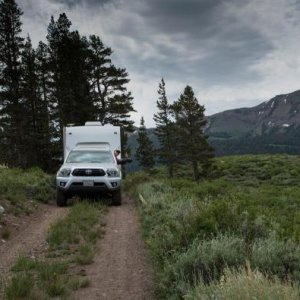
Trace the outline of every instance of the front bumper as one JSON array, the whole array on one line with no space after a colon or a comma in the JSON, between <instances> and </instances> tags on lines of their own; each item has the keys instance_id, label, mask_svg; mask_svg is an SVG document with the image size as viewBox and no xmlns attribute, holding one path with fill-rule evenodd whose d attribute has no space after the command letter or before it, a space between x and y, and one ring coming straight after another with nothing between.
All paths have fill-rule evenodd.
<instances>
[{"instance_id":1,"label":"front bumper","mask_svg":"<svg viewBox=\"0 0 300 300\"><path fill-rule=\"evenodd\" d=\"M112 192L120 189L121 185L121 177L106 177L108 176L102 177L86 177L71 176L67 177L56 177L56 186L63 191L70 194L90 192Z\"/></svg>"}]
</instances>

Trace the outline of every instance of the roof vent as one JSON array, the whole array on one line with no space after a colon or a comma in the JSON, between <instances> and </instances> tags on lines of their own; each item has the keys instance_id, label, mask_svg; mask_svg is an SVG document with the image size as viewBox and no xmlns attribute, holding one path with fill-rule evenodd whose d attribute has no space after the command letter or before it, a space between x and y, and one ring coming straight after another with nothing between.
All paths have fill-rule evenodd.
<instances>
[{"instance_id":1,"label":"roof vent","mask_svg":"<svg viewBox=\"0 0 300 300\"><path fill-rule=\"evenodd\" d=\"M89 121L85 123L85 126L102 126L101 122L97 121Z\"/></svg>"}]
</instances>

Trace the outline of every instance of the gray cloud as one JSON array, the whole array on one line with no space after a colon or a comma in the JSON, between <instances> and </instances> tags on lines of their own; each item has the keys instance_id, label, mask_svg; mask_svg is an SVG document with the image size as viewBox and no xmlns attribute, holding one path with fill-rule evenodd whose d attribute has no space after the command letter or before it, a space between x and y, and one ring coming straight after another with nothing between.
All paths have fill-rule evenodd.
<instances>
[{"instance_id":1,"label":"gray cloud","mask_svg":"<svg viewBox=\"0 0 300 300\"><path fill-rule=\"evenodd\" d=\"M219 22L218 10L222 7L222 1L216 0L204 0L200 1L194 0L188 0L184 1L178 0L168 0L164 1L155 0L151 1L146 1L144 6L140 11L144 18L148 19L151 25L156 28L164 31L170 34L175 33L186 33L188 32L192 34L210 34L212 29L213 32Z\"/></svg>"},{"instance_id":2,"label":"gray cloud","mask_svg":"<svg viewBox=\"0 0 300 300\"><path fill-rule=\"evenodd\" d=\"M35 29L42 21L45 34L50 15L57 17L59 13L65 11L76 29L83 34L97 34L113 49L115 63L127 68L130 74L134 74L131 86L137 101L148 101L148 111L150 111L149 103L156 98L157 83L163 75L170 89L169 94L176 95L179 85L191 84L197 93L199 89L209 101L210 113L238 106L240 102L249 103L255 99L262 100L277 93L283 93L299 88L300 62L298 51L300 43L295 37L300 31L300 0L146 0L19 0L25 14L26 27L34 31L37 38L42 30Z\"/></svg>"},{"instance_id":3,"label":"gray cloud","mask_svg":"<svg viewBox=\"0 0 300 300\"><path fill-rule=\"evenodd\" d=\"M74 8L74 7L79 5L79 6L84 4L90 6L101 6L108 3L113 2L113 0L52 0L50 1L66 5L67 6L70 8Z\"/></svg>"},{"instance_id":4,"label":"gray cloud","mask_svg":"<svg viewBox=\"0 0 300 300\"><path fill-rule=\"evenodd\" d=\"M157 69L167 70L170 77L174 79L184 74L200 78L206 84L231 84L236 82L236 76L241 81L260 80L259 74L249 70L249 65L263 58L273 47L271 42L263 36L259 30L250 27L240 22L239 16L226 13L226 6L230 1L235 7L239 7L241 2L237 0L226 1L214 0L188 0L184 1L178 0L152 1L145 1L135 11L134 1L131 2L131 9L143 19L143 24L138 25L134 20L128 20L119 30L119 34L123 36L129 36L134 40L144 41L155 47L156 51L153 56L145 60L142 55L144 51L142 46L137 45L140 49L141 57L129 58L137 71L151 72L149 68L155 73ZM169 36L170 44L161 44L161 36Z\"/></svg>"}]
</instances>

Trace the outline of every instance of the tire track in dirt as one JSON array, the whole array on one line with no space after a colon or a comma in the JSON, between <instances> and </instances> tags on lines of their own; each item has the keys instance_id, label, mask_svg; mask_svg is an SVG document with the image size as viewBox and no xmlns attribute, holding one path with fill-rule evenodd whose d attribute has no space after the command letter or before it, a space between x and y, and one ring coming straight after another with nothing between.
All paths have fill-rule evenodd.
<instances>
[{"instance_id":1,"label":"tire track in dirt","mask_svg":"<svg viewBox=\"0 0 300 300\"><path fill-rule=\"evenodd\" d=\"M46 239L48 230L51 224L52 224L59 219L64 217L70 209L66 208L63 208L52 205L41 205L40 209L30 217L28 223L22 223L18 226L22 226L16 234L9 240L3 244L0 245L0 272L1 276L5 277L10 268L18 257L20 255L25 254L23 255L35 256L42 252L47 246Z\"/></svg>"},{"instance_id":2,"label":"tire track in dirt","mask_svg":"<svg viewBox=\"0 0 300 300\"><path fill-rule=\"evenodd\" d=\"M79 290L70 298L80 300L84 299L87 300L101 299L106 300L146 300L153 299L152 293L153 289L152 272L147 258L147 254L140 229L139 223L135 208L132 200L124 197L122 206L116 207L110 207L106 219L105 235L99 243L98 252L92 265L84 267L87 277L91 280L91 285L84 289Z\"/></svg>"}]
</instances>

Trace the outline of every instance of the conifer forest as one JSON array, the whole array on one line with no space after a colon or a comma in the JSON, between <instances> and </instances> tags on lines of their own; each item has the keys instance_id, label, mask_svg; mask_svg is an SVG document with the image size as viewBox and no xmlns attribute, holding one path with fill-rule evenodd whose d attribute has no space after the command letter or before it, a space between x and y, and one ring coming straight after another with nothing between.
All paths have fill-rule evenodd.
<instances>
[{"instance_id":1,"label":"conifer forest","mask_svg":"<svg viewBox=\"0 0 300 300\"><path fill-rule=\"evenodd\" d=\"M45 42L40 41L37 47L33 47L30 37L22 38L22 12L14 0L3 0L0 4L0 154L1 162L13 167L17 166L25 168L33 166L38 166L46 170L52 169L55 164L55 158L59 157L62 148L61 141L63 126L69 124L82 125L89 120L99 120L103 125L108 123L122 127L127 131L131 131L134 122L130 120L130 112L134 111L132 96L125 85L130 81L126 69L115 66L111 58L112 49L104 45L100 37L95 35L83 36L77 31L72 29L72 24L65 13L61 13L58 18L52 17L47 30Z\"/></svg>"}]
</instances>

